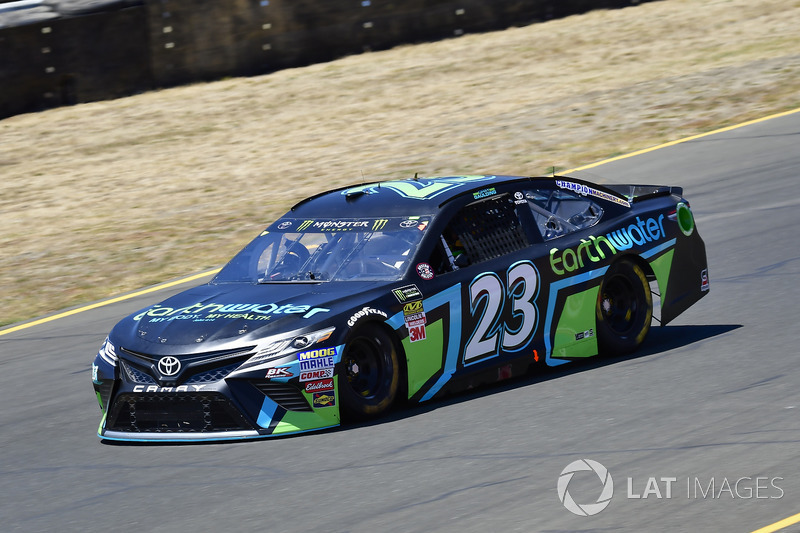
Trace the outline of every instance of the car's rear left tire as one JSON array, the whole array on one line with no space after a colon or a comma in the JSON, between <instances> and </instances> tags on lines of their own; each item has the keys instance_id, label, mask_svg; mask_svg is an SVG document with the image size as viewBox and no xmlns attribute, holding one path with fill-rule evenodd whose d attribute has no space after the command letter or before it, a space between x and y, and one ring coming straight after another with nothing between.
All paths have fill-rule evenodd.
<instances>
[{"instance_id":1,"label":"car's rear left tire","mask_svg":"<svg viewBox=\"0 0 800 533\"><path fill-rule=\"evenodd\" d=\"M361 420L377 416L387 411L397 399L400 388L400 367L397 348L390 335L384 328L374 322L359 327L346 343L342 357L342 369L339 375L339 394L342 414L345 420Z\"/></svg>"},{"instance_id":2,"label":"car's rear left tire","mask_svg":"<svg viewBox=\"0 0 800 533\"><path fill-rule=\"evenodd\" d=\"M600 353L610 355L631 353L641 346L650 328L653 308L652 297L647 279L642 267L630 260L624 259L612 264L604 276L599 290L596 308L596 314L598 345Z\"/></svg>"}]
</instances>

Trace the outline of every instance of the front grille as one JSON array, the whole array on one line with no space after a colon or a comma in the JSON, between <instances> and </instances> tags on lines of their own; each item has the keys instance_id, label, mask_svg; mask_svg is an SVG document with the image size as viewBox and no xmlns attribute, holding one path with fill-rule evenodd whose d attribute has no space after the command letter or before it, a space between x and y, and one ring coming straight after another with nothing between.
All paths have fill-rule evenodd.
<instances>
[{"instance_id":1,"label":"front grille","mask_svg":"<svg viewBox=\"0 0 800 533\"><path fill-rule=\"evenodd\" d=\"M125 380L130 383L153 385L157 384L173 386L183 384L206 384L218 382L223 379L245 361L252 356L254 347L249 346L237 349L182 355L176 355L181 362L182 368L179 374L168 378L159 374L154 368L162 356L140 353L124 348L119 348L123 356L120 361Z\"/></svg>"},{"instance_id":2,"label":"front grille","mask_svg":"<svg viewBox=\"0 0 800 533\"><path fill-rule=\"evenodd\" d=\"M226 397L218 393L154 393L150 394L121 394L114 403L107 426L108 430L126 432L154 432L158 433L181 432L207 432L249 430L254 429Z\"/></svg>"},{"instance_id":3,"label":"front grille","mask_svg":"<svg viewBox=\"0 0 800 533\"><path fill-rule=\"evenodd\" d=\"M185 381L186 384L211 383L214 383L223 379L231 372L237 368L240 364L235 364L223 367L212 369L208 371L195 374Z\"/></svg>"},{"instance_id":4,"label":"front grille","mask_svg":"<svg viewBox=\"0 0 800 533\"><path fill-rule=\"evenodd\" d=\"M140 384L155 384L156 382L154 378L148 374L138 369L131 364L123 360L120 360L120 365L124 371L127 381Z\"/></svg>"},{"instance_id":5,"label":"front grille","mask_svg":"<svg viewBox=\"0 0 800 533\"><path fill-rule=\"evenodd\" d=\"M280 406L291 411L312 411L312 410L302 392L295 386L287 383L283 383L268 381L253 381L252 384L260 391L271 399Z\"/></svg>"}]
</instances>

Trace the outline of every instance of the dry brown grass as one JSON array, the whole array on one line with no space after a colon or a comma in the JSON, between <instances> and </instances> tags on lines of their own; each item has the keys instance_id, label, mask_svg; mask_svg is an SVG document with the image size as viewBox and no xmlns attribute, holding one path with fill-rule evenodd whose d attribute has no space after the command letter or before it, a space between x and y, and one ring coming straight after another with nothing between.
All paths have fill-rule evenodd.
<instances>
[{"instance_id":1,"label":"dry brown grass","mask_svg":"<svg viewBox=\"0 0 800 533\"><path fill-rule=\"evenodd\" d=\"M9 118L0 122L0 229L0 324L9 323L219 265L296 200L324 188L369 180L456 173L542 174L551 166L567 168L800 105L800 0L664 0L621 10L596 12L532 26L373 53L247 79L232 79Z\"/></svg>"}]
</instances>

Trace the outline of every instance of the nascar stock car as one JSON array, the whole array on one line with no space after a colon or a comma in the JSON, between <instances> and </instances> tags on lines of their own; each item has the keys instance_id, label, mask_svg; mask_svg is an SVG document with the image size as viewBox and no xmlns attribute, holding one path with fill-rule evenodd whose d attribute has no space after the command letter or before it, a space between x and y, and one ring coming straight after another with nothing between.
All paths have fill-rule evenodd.
<instances>
[{"instance_id":1,"label":"nascar stock car","mask_svg":"<svg viewBox=\"0 0 800 533\"><path fill-rule=\"evenodd\" d=\"M240 251L209 283L190 289L126 317L113 328L92 364L92 381L103 415L97 434L103 439L127 441L189 441L257 438L319 429L378 415L401 401L424 402L452 392L526 373L534 365L554 366L604 353L628 353L640 346L650 327L656 294L658 318L664 325L701 298L709 289L705 247L681 187L631 185L603 186L568 177L460 176L389 181L328 191L299 202Z\"/></svg>"}]
</instances>

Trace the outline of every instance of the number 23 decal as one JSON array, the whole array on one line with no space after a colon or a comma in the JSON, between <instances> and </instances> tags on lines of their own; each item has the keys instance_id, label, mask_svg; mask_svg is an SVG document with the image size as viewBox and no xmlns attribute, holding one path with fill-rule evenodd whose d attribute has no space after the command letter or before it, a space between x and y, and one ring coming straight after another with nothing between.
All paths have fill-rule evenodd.
<instances>
[{"instance_id":1,"label":"number 23 decal","mask_svg":"<svg viewBox=\"0 0 800 533\"><path fill-rule=\"evenodd\" d=\"M501 346L504 351L517 351L525 346L536 330L538 322L538 313L534 301L538 293L539 277L535 266L529 261L522 261L514 264L507 270L505 281L493 272L484 273L476 277L469 286L470 309L472 317L478 320L476 328L467 342L464 352L464 364L468 365L490 356L496 356ZM506 304L511 305L510 314L506 313L505 320L503 310Z\"/></svg>"}]
</instances>

